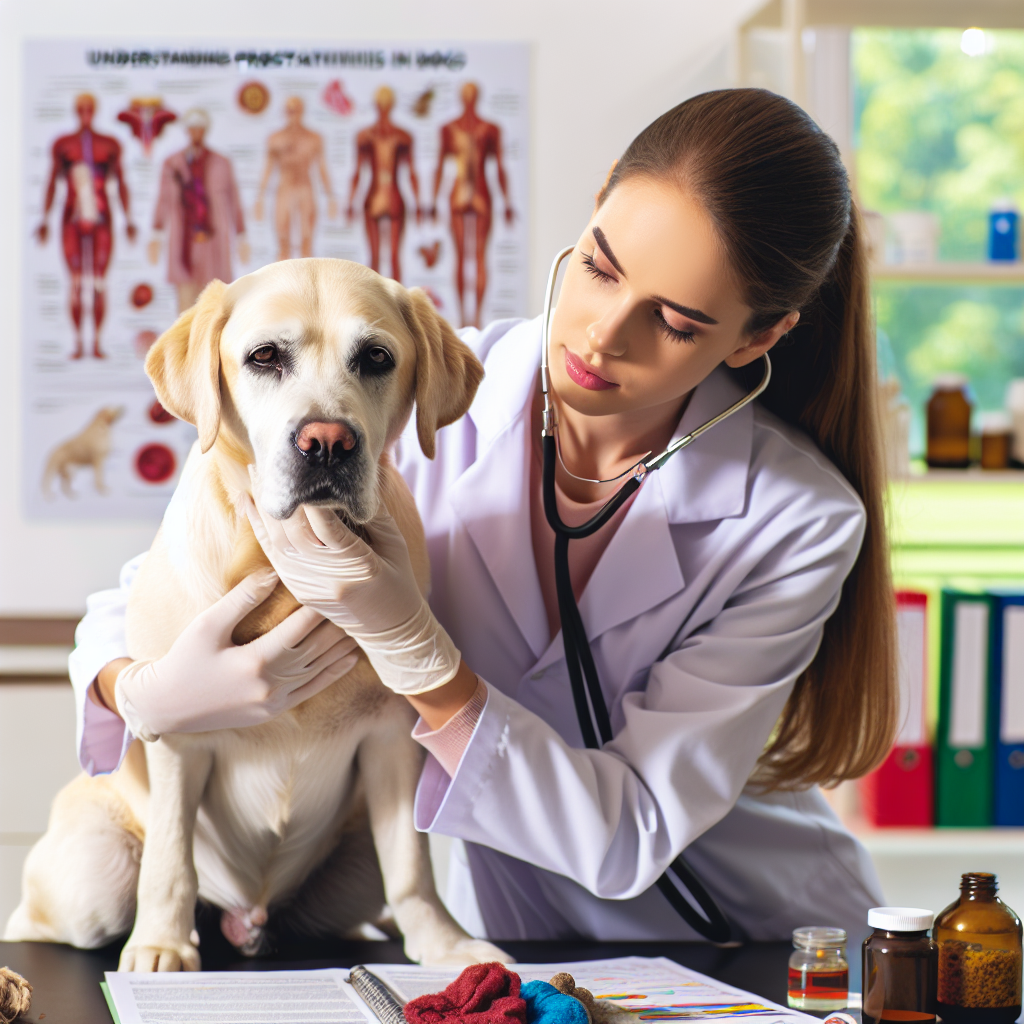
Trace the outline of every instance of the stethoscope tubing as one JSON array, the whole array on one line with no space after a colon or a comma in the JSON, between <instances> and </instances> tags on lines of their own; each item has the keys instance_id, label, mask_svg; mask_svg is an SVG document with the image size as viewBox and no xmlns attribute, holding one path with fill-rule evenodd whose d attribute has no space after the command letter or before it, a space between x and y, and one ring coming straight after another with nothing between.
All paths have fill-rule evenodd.
<instances>
[{"instance_id":1,"label":"stethoscope tubing","mask_svg":"<svg viewBox=\"0 0 1024 1024\"><path fill-rule=\"evenodd\" d=\"M591 519L575 528L563 522L557 506L556 487L557 448L555 411L551 402L548 358L553 301L559 266L575 247L569 246L557 253L549 273L543 313L540 378L544 402L542 425L542 493L545 516L555 535L555 575L561 627L572 694L584 744L588 749L598 749L613 738L611 723L590 645L572 587L568 558L569 540L588 537L604 526L639 488L648 473L661 468L670 457L757 398L766 389L771 377L771 361L764 353L764 374L758 386L730 407L673 442L658 456L642 459L633 469L629 478ZM726 942L732 933L729 920L680 854L669 867L704 914L702 918L665 872L655 883L677 913L700 934L714 942Z\"/></svg>"}]
</instances>

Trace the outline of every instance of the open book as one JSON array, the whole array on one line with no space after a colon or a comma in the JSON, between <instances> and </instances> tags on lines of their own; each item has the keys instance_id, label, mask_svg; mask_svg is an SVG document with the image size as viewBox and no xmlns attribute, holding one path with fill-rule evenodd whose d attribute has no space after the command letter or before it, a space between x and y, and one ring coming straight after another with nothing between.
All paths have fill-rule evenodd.
<instances>
[{"instance_id":1,"label":"open book","mask_svg":"<svg viewBox=\"0 0 1024 1024\"><path fill-rule=\"evenodd\" d=\"M205 972L178 974L106 973L105 993L117 1024L369 1024L379 1024L380 1018L349 982L349 970L339 968L307 971L235 972ZM517 964L510 967L524 980L547 980L560 971L572 974L578 986L635 1014L638 1023L657 1020L716 1021L752 1020L766 1024L795 1024L816 1019L720 982L663 958L628 957L615 959L549 964ZM459 970L397 965L366 965L403 1003L420 995L442 990L458 975Z\"/></svg>"}]
</instances>

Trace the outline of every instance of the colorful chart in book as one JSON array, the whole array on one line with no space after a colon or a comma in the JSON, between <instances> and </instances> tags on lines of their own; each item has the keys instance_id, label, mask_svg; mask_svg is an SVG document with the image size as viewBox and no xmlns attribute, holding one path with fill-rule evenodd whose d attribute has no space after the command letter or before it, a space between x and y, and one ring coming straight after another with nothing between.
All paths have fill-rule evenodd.
<instances>
[{"instance_id":1,"label":"colorful chart in book","mask_svg":"<svg viewBox=\"0 0 1024 1024\"><path fill-rule=\"evenodd\" d=\"M458 327L527 313L528 47L510 43L316 41L307 45L286 41L57 40L33 40L25 44L23 205L26 227L22 267L24 399L22 457L23 507L33 519L153 519L161 515L196 433L161 408L143 371L144 358L155 340L215 277L227 281L280 259L307 256L343 258L365 263L409 286L423 286L441 313Z\"/></svg>"},{"instance_id":2,"label":"colorful chart in book","mask_svg":"<svg viewBox=\"0 0 1024 1024\"><path fill-rule=\"evenodd\" d=\"M723 1021L739 1019L752 1019L770 1024L776 1022L809 1021L813 1018L794 1010L782 1007L716 981L664 958L627 957L611 960L545 965L517 964L513 968L524 981L535 980L549 981L556 972L567 971L572 974L577 986L587 988L598 998L608 1000L630 1013L638 1021ZM371 969L386 981L406 1000L443 989L455 976L449 971L375 964Z\"/></svg>"}]
</instances>

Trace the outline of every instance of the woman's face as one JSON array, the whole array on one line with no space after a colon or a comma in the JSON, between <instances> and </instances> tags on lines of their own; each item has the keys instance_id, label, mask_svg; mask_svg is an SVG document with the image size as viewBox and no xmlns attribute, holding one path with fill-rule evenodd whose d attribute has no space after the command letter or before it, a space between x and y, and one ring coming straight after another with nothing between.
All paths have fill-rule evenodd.
<instances>
[{"instance_id":1,"label":"woman's face","mask_svg":"<svg viewBox=\"0 0 1024 1024\"><path fill-rule=\"evenodd\" d=\"M641 411L677 402L723 361L736 368L756 359L797 322L795 313L755 338L744 332L752 312L744 302L712 222L702 208L676 184L635 176L618 185L594 214L568 261L551 331L550 372L553 390L562 403L583 414L597 416Z\"/></svg>"}]
</instances>

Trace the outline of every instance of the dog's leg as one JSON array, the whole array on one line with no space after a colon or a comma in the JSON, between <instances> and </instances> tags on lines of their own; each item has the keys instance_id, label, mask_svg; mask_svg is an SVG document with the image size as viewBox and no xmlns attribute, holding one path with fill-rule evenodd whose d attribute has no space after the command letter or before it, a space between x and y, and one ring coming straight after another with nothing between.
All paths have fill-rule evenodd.
<instances>
[{"instance_id":1,"label":"dog's leg","mask_svg":"<svg viewBox=\"0 0 1024 1024\"><path fill-rule=\"evenodd\" d=\"M92 465L94 476L94 480L95 490L102 495L106 495L108 490L105 484L103 472L103 464L105 456L94 458Z\"/></svg>"},{"instance_id":2,"label":"dog's leg","mask_svg":"<svg viewBox=\"0 0 1024 1024\"><path fill-rule=\"evenodd\" d=\"M413 800L422 764L422 750L410 739L408 718L406 714L384 715L376 728L360 745L358 757L361 778L365 787L371 826L388 902L405 940L405 952L409 958L429 965L465 965L470 963L496 961L513 962L509 955L487 941L471 939L452 918L437 895L434 883L427 836L416 831L413 821Z\"/></svg>"},{"instance_id":3,"label":"dog's leg","mask_svg":"<svg viewBox=\"0 0 1024 1024\"><path fill-rule=\"evenodd\" d=\"M98 948L129 931L134 913L142 840L125 826L131 823L131 816L119 798L102 780L82 776L69 783L55 799L47 831L31 850L24 867L21 900L6 924L3 941L42 941L67 943L82 948Z\"/></svg>"},{"instance_id":4,"label":"dog's leg","mask_svg":"<svg viewBox=\"0 0 1024 1024\"><path fill-rule=\"evenodd\" d=\"M212 766L212 752L191 741L176 743L163 739L147 746L150 791L149 818L139 877L137 914L134 928L121 954L119 971L158 971L199 970L199 954L192 941L198 881L193 858L193 839L196 815Z\"/></svg>"}]
</instances>

